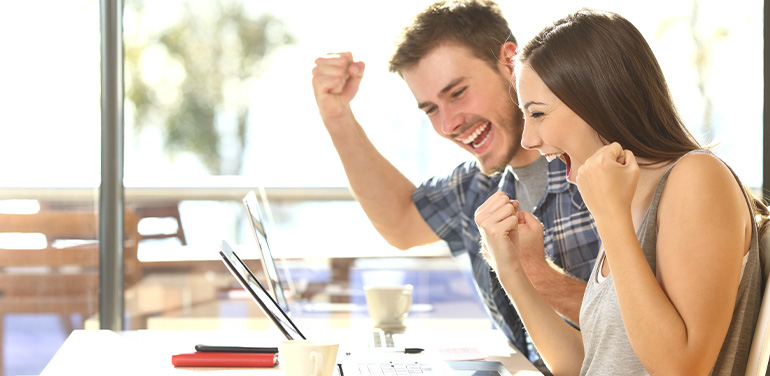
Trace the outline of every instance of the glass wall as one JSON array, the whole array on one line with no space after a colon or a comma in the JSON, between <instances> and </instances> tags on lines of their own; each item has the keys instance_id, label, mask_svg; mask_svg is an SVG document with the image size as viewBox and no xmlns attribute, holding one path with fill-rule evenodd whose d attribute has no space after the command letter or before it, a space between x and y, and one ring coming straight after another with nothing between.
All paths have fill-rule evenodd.
<instances>
[{"instance_id":1,"label":"glass wall","mask_svg":"<svg viewBox=\"0 0 770 376\"><path fill-rule=\"evenodd\" d=\"M366 64L366 74L352 109L377 148L414 183L449 170L469 156L436 135L402 80L386 70L395 37L411 17L431 1L401 0L363 4L359 1L125 0L125 171L127 226L126 328L215 328L224 326L222 319L240 320L258 314L233 284L216 253L217 243L224 238L238 248L260 274L257 250L240 199L249 191L264 188L271 206L270 243L284 273L289 273L296 298L310 303L361 303L360 286L371 278L391 278L426 286L415 291L425 314L441 316L445 307L453 307L452 314L484 318L463 261L449 258L442 243L401 254L381 239L352 198L342 167L317 112L310 81L315 58L330 52L350 51ZM0 99L3 104L0 146L0 240L3 372L8 375L39 373L72 328L98 328L96 293L83 272L99 262L94 247L97 203L100 167L99 2L95 0L0 2L0 39L6 53L0 64ZM715 152L734 167L744 183L758 190L762 183L762 1L740 0L724 8L703 0L676 2L658 0L643 2L583 1L583 6L619 12L639 27L657 55L685 121L702 142L718 144ZM519 43L523 43L552 21L576 9L573 1L499 2ZM17 214L31 215L51 212L85 216L87 235L64 234L53 247L53 225L27 236L7 230ZM75 250L65 262L37 265L15 250L71 249ZM77 291L82 292L81 310L67 310ZM77 277L64 283L45 281L56 276ZM37 262L52 257L31 257Z\"/></svg>"},{"instance_id":2,"label":"glass wall","mask_svg":"<svg viewBox=\"0 0 770 376\"><path fill-rule=\"evenodd\" d=\"M148 2L131 0L126 2L125 31L127 53L126 186L155 186L180 182L209 185L221 176L238 176L233 182L244 187L346 187L345 174L317 112L310 81L315 58L329 52L348 51L367 64L366 73L353 105L356 116L377 148L414 182L445 172L468 157L460 149L434 135L426 117L420 112L402 79L386 70L395 37L411 16L431 1L394 1L385 6L362 6L358 1L292 1L270 2L208 1ZM726 9L705 1L637 3L593 0L582 3L588 7L621 12L641 29L658 57L685 122L703 143L717 145L716 152L736 169L744 183L754 188L761 187L762 45L762 2L755 0L738 1ZM572 1L551 1L548 6L518 2L500 2L516 37L523 44L545 25L575 9ZM243 235L231 232L243 211L236 205L233 212L217 212L215 228L206 214L188 215L185 225L188 234L207 241ZM187 202L182 205L189 213L210 210L217 205ZM327 224L329 233L347 227ZM351 239L352 244L368 242L371 238ZM287 241L299 241L287 233Z\"/></svg>"},{"instance_id":3,"label":"glass wall","mask_svg":"<svg viewBox=\"0 0 770 376\"><path fill-rule=\"evenodd\" d=\"M418 110L405 84L397 75L387 72L387 60L392 51L395 37L412 15L431 1L395 1L386 6L362 7L358 1L334 1L329 2L289 1L262 3L230 1L189 1L156 3L127 1L125 30L128 53L127 73L128 107L133 103L139 108L126 113L130 140L127 149L126 180L239 174L262 186L281 187L346 186L344 174L315 108L310 79L314 58L330 52L352 51L355 58L367 63L366 74L353 105L355 113L378 148L415 182L451 167L467 156L433 136L426 118ZM745 145L745 135L758 132L761 117L762 2L754 0L734 3L727 9L706 1L636 3L593 0L582 3L588 7L616 11L630 19L643 32L660 61L685 120L704 143L721 143L720 151L731 164L738 167L747 185L759 187L761 145L756 137L751 138L755 144ZM546 7L534 3L500 2L516 37L523 44L546 24L576 9L572 1L553 1ZM188 118L200 111L193 124ZM746 110L734 111L740 102ZM747 152L735 153L736 146Z\"/></svg>"},{"instance_id":4,"label":"glass wall","mask_svg":"<svg viewBox=\"0 0 770 376\"><path fill-rule=\"evenodd\" d=\"M94 318L98 311L98 190L100 177L100 70L99 2L90 0L34 2L0 2L0 38L4 56L0 64L0 130L0 244L0 327L2 355L0 362L3 375L21 375L38 374L61 345L71 330L84 327L86 321Z\"/></svg>"}]
</instances>

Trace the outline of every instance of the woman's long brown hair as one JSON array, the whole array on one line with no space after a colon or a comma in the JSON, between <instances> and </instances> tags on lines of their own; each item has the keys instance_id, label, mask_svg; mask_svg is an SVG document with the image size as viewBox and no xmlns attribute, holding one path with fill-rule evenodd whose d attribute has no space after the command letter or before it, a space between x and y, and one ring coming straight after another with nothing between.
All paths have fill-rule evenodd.
<instances>
[{"instance_id":1,"label":"woman's long brown hair","mask_svg":"<svg viewBox=\"0 0 770 376\"><path fill-rule=\"evenodd\" d=\"M703 148L685 126L678 113L661 69L651 49L638 29L622 16L609 12L582 9L559 20L542 31L519 51L517 60L533 69L547 86L557 97L586 122L608 143L617 142L636 156L650 160L653 164L676 160L691 151ZM770 212L765 204L744 187L751 197L753 210L762 235L767 225Z\"/></svg>"}]
</instances>

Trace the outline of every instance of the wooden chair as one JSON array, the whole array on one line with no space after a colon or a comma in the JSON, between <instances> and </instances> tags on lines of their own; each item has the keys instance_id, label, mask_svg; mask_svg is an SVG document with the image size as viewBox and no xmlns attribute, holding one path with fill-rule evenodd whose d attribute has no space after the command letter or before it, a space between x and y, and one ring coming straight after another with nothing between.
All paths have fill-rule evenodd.
<instances>
[{"instance_id":1,"label":"wooden chair","mask_svg":"<svg viewBox=\"0 0 770 376\"><path fill-rule=\"evenodd\" d=\"M44 210L35 214L0 214L0 235L34 234L41 239L39 247L25 248L20 244L12 249L4 248L4 244L0 243L0 338L2 338L2 319L5 314L13 313L28 314L52 313L60 315L66 331L73 329L73 319L79 319L81 327L85 319L98 311L99 267L99 246L98 242L99 224L98 214L93 210ZM137 247L139 238L137 216L131 211L126 211L124 219L125 285L129 286L141 279L141 270L137 256Z\"/></svg>"},{"instance_id":2,"label":"wooden chair","mask_svg":"<svg viewBox=\"0 0 770 376\"><path fill-rule=\"evenodd\" d=\"M181 245L187 245L187 243L182 224L178 201L162 202L138 203L132 204L139 220L146 218L167 218L176 221L176 231L171 233L140 234L140 240L151 239L156 239L177 238Z\"/></svg>"}]
</instances>

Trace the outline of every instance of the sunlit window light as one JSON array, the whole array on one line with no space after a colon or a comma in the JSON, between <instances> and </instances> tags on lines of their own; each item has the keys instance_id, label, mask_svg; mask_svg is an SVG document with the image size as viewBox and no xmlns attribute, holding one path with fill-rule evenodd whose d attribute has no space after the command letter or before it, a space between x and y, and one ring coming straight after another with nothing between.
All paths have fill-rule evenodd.
<instances>
[{"instance_id":1,"label":"sunlit window light","mask_svg":"<svg viewBox=\"0 0 770 376\"><path fill-rule=\"evenodd\" d=\"M158 218L150 217L141 219L138 224L138 230L141 235L156 234L174 234L178 232L178 225L176 219L168 217Z\"/></svg>"},{"instance_id":2,"label":"sunlit window light","mask_svg":"<svg viewBox=\"0 0 770 376\"><path fill-rule=\"evenodd\" d=\"M7 214L34 214L40 212L40 206L39 201L35 200L0 200L0 213Z\"/></svg>"},{"instance_id":3,"label":"sunlit window light","mask_svg":"<svg viewBox=\"0 0 770 376\"><path fill-rule=\"evenodd\" d=\"M53 241L51 245L52 248L60 249L65 248L78 246L90 244L97 244L99 240L77 239L58 239Z\"/></svg>"},{"instance_id":4,"label":"sunlit window light","mask_svg":"<svg viewBox=\"0 0 770 376\"><path fill-rule=\"evenodd\" d=\"M45 249L47 246L47 239L45 235L41 233L10 233L0 233L0 249L19 250L36 250Z\"/></svg>"}]
</instances>

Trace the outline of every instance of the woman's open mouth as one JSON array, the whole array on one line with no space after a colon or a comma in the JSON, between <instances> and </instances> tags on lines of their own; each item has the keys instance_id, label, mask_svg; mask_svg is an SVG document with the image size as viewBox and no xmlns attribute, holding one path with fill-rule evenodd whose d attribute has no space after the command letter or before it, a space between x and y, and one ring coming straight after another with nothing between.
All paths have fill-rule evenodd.
<instances>
[{"instance_id":1,"label":"woman's open mouth","mask_svg":"<svg viewBox=\"0 0 770 376\"><path fill-rule=\"evenodd\" d=\"M568 154L561 152L563 153L556 153L548 154L544 155L544 156L548 162L550 162L558 158L562 160L565 164L567 169L567 180L571 182L571 175L572 171L571 166L571 162L570 158Z\"/></svg>"},{"instance_id":2,"label":"woman's open mouth","mask_svg":"<svg viewBox=\"0 0 770 376\"><path fill-rule=\"evenodd\" d=\"M563 155L565 153L554 153L550 154L547 154L543 156L546 158L547 162L550 162Z\"/></svg>"},{"instance_id":3,"label":"woman's open mouth","mask_svg":"<svg viewBox=\"0 0 770 376\"><path fill-rule=\"evenodd\" d=\"M571 160L568 154L564 153L560 157L561 160L565 163L567 171L567 180L571 182L572 181L572 175Z\"/></svg>"}]
</instances>

